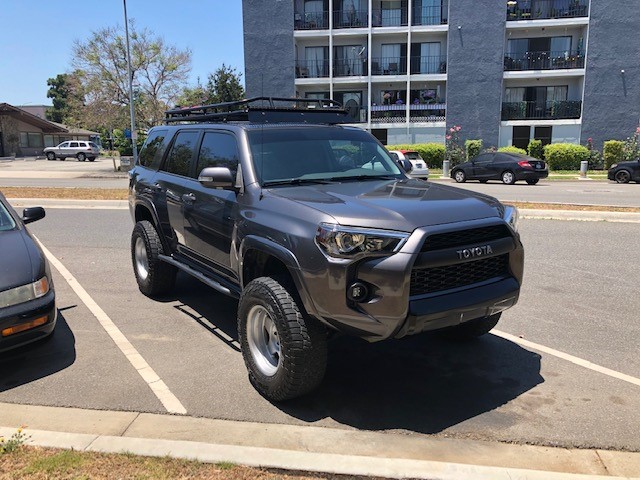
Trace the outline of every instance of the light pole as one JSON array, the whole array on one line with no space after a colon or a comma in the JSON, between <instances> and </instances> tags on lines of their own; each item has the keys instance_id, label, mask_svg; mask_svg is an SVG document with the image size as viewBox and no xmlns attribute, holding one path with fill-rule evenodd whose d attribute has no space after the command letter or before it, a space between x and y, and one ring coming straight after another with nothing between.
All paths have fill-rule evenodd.
<instances>
[{"instance_id":1,"label":"light pole","mask_svg":"<svg viewBox=\"0 0 640 480\"><path fill-rule=\"evenodd\" d=\"M133 82L131 66L130 45L129 41L128 22L126 0L123 0L124 12L125 31L126 37L127 59L129 86L130 115L131 127L131 134L132 148L134 160L134 164L137 163L137 147L136 143L137 139L137 135L135 123L135 117L132 82Z\"/></svg>"}]
</instances>

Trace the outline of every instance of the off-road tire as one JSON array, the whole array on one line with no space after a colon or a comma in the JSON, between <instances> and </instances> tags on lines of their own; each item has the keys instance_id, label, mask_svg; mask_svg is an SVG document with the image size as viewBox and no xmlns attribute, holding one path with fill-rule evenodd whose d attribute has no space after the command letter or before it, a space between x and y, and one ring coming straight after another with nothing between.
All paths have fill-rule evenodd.
<instances>
[{"instance_id":1,"label":"off-road tire","mask_svg":"<svg viewBox=\"0 0 640 480\"><path fill-rule=\"evenodd\" d=\"M493 315L476 319L451 327L439 331L440 335L448 340L455 341L471 341L487 333L496 326L501 316L501 312Z\"/></svg>"},{"instance_id":2,"label":"off-road tire","mask_svg":"<svg viewBox=\"0 0 640 480\"><path fill-rule=\"evenodd\" d=\"M56 156L54 152L47 152L46 156L48 161L54 161L56 158Z\"/></svg>"},{"instance_id":3,"label":"off-road tire","mask_svg":"<svg viewBox=\"0 0 640 480\"><path fill-rule=\"evenodd\" d=\"M160 238L154 226L148 221L143 221L137 222L133 230L131 241L131 249L132 261L134 272L140 291L144 294L150 297L156 297L167 293L174 287L177 271L176 267L160 260L158 255L162 255L164 251ZM138 241L142 242L139 246L143 246L146 253L146 276L137 263L137 259L136 246Z\"/></svg>"},{"instance_id":4,"label":"off-road tire","mask_svg":"<svg viewBox=\"0 0 640 480\"><path fill-rule=\"evenodd\" d=\"M243 291L239 302L238 313L238 332L243 356L248 372L250 381L260 394L272 401L282 401L305 395L319 386L325 374L327 361L327 332L325 327L316 320L305 315L299 307L290 282L283 278L260 277L250 282ZM269 376L261 370L249 344L249 314L255 306L264 307L275 325L279 339L280 349L279 359L275 372Z\"/></svg>"}]
</instances>

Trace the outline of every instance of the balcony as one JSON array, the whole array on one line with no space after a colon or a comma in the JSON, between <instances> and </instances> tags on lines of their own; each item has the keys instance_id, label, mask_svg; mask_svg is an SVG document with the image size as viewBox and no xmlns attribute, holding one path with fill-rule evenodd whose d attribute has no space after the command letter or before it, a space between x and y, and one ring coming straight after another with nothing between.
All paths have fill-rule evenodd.
<instances>
[{"instance_id":1,"label":"balcony","mask_svg":"<svg viewBox=\"0 0 640 480\"><path fill-rule=\"evenodd\" d=\"M368 27L368 11L364 10L350 10L345 11L338 11L333 13L333 29L354 28L359 28Z\"/></svg>"},{"instance_id":2,"label":"balcony","mask_svg":"<svg viewBox=\"0 0 640 480\"><path fill-rule=\"evenodd\" d=\"M507 21L550 19L554 19L584 17L588 17L588 0L513 0L508 2L507 15Z\"/></svg>"},{"instance_id":3,"label":"balcony","mask_svg":"<svg viewBox=\"0 0 640 480\"><path fill-rule=\"evenodd\" d=\"M411 56L411 74L444 74L447 70L447 56Z\"/></svg>"},{"instance_id":4,"label":"balcony","mask_svg":"<svg viewBox=\"0 0 640 480\"><path fill-rule=\"evenodd\" d=\"M334 61L334 68L333 73L335 77L343 77L358 76L367 75L366 61L359 59L347 59L336 58Z\"/></svg>"},{"instance_id":5,"label":"balcony","mask_svg":"<svg viewBox=\"0 0 640 480\"><path fill-rule=\"evenodd\" d=\"M446 104L442 103L438 104L413 104L409 105L409 121L412 123L419 123L438 122L445 121L446 108ZM392 105L373 105L371 108L371 123L406 123L406 104L394 104Z\"/></svg>"},{"instance_id":6,"label":"balcony","mask_svg":"<svg viewBox=\"0 0 640 480\"><path fill-rule=\"evenodd\" d=\"M571 69L584 68L584 55L577 52L560 51L556 52L550 51L544 51L540 52L526 52L520 55L505 55L504 60L504 71L542 70Z\"/></svg>"},{"instance_id":7,"label":"balcony","mask_svg":"<svg viewBox=\"0 0 640 480\"><path fill-rule=\"evenodd\" d=\"M408 26L408 10L403 2L403 7L399 9L374 9L372 12L372 27Z\"/></svg>"},{"instance_id":8,"label":"balcony","mask_svg":"<svg viewBox=\"0 0 640 480\"><path fill-rule=\"evenodd\" d=\"M371 65L371 75L406 75L407 71L407 57L373 57Z\"/></svg>"},{"instance_id":9,"label":"balcony","mask_svg":"<svg viewBox=\"0 0 640 480\"><path fill-rule=\"evenodd\" d=\"M323 12L303 13L294 13L294 30L305 30L328 29L329 25L329 14L328 10Z\"/></svg>"},{"instance_id":10,"label":"balcony","mask_svg":"<svg viewBox=\"0 0 640 480\"><path fill-rule=\"evenodd\" d=\"M549 120L572 119L579 119L581 116L581 101L548 101L544 102L532 101L522 101L520 102L506 102L502 104L502 121L515 120Z\"/></svg>"},{"instance_id":11,"label":"balcony","mask_svg":"<svg viewBox=\"0 0 640 480\"><path fill-rule=\"evenodd\" d=\"M443 1L442 6L430 6L414 7L412 14L412 25L417 26L442 25L447 24L448 5L446 1Z\"/></svg>"},{"instance_id":12,"label":"balcony","mask_svg":"<svg viewBox=\"0 0 640 480\"><path fill-rule=\"evenodd\" d=\"M325 78L329 77L329 63L328 59L321 59L317 60L300 60L296 62L295 71L295 78Z\"/></svg>"}]
</instances>

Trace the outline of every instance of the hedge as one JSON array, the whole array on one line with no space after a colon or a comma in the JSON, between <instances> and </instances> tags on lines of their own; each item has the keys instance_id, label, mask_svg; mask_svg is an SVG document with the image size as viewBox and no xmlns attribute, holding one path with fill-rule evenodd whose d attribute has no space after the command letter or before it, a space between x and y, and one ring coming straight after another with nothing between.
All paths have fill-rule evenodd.
<instances>
[{"instance_id":1,"label":"hedge","mask_svg":"<svg viewBox=\"0 0 640 480\"><path fill-rule=\"evenodd\" d=\"M526 155L527 153L525 150L514 146L506 146L498 149L498 152L516 153Z\"/></svg>"},{"instance_id":2,"label":"hedge","mask_svg":"<svg viewBox=\"0 0 640 480\"><path fill-rule=\"evenodd\" d=\"M468 161L478 155L482 150L483 142L480 138L476 140L466 140L465 142L466 160Z\"/></svg>"},{"instance_id":3,"label":"hedge","mask_svg":"<svg viewBox=\"0 0 640 480\"><path fill-rule=\"evenodd\" d=\"M528 145L528 155L535 158L539 159L543 159L543 146L541 140L531 139Z\"/></svg>"},{"instance_id":4,"label":"hedge","mask_svg":"<svg viewBox=\"0 0 640 480\"><path fill-rule=\"evenodd\" d=\"M615 163L623 160L624 156L624 142L616 140L610 140L604 142L603 156L604 160L604 169L610 169L611 165Z\"/></svg>"},{"instance_id":5,"label":"hedge","mask_svg":"<svg viewBox=\"0 0 640 480\"><path fill-rule=\"evenodd\" d=\"M421 143L419 144L408 144L388 145L386 146L387 150L408 150L417 151L427 164L429 168L434 168L438 169L442 168L445 157L445 145L438 143Z\"/></svg>"},{"instance_id":6,"label":"hedge","mask_svg":"<svg viewBox=\"0 0 640 480\"><path fill-rule=\"evenodd\" d=\"M544 148L544 157L551 170L579 170L580 168L581 161L588 161L590 157L590 153L588 149L581 145L565 143L548 144Z\"/></svg>"}]
</instances>

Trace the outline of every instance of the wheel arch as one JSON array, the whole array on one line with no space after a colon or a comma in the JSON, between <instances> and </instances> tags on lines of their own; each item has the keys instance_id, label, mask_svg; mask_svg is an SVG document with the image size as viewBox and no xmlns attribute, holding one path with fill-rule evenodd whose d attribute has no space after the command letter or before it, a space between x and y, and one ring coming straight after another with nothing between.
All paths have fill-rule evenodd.
<instances>
[{"instance_id":1,"label":"wheel arch","mask_svg":"<svg viewBox=\"0 0 640 480\"><path fill-rule=\"evenodd\" d=\"M134 207L132 213L134 224L145 220L150 222L155 228L159 236L165 251L170 252L172 251L170 246L162 232L158 219L157 213L153 204L138 201Z\"/></svg>"}]
</instances>

